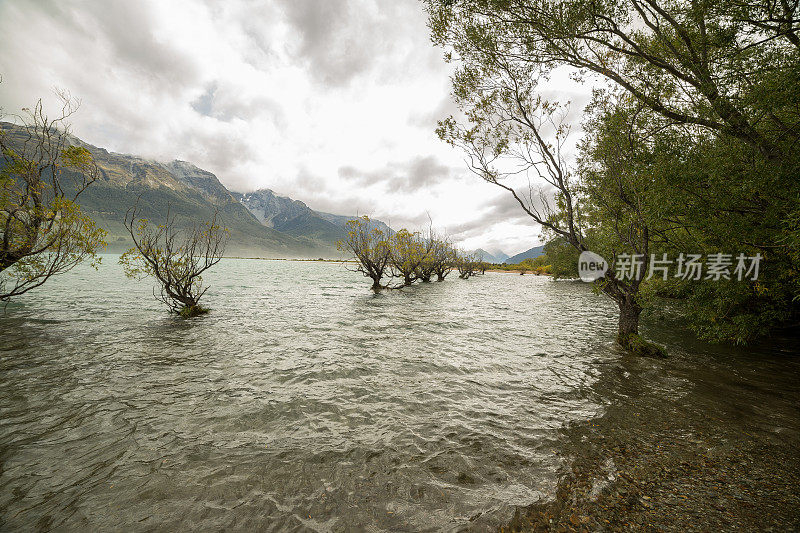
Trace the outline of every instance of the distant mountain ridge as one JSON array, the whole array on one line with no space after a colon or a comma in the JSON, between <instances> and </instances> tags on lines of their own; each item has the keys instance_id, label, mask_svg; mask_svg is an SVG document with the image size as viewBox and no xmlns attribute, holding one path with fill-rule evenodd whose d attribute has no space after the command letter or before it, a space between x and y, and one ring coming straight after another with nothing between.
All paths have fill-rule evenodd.
<instances>
[{"instance_id":1,"label":"distant mountain ridge","mask_svg":"<svg viewBox=\"0 0 800 533\"><path fill-rule=\"evenodd\" d=\"M468 253L474 256L479 260L490 263L497 263L502 262L493 254L481 248L479 248Z\"/></svg>"},{"instance_id":2,"label":"distant mountain ridge","mask_svg":"<svg viewBox=\"0 0 800 533\"><path fill-rule=\"evenodd\" d=\"M334 243L347 237L346 222L357 217L353 216L336 215L313 210L301 201L278 195L269 189L260 189L249 193L231 193L257 219L266 226L291 235L311 237L326 242ZM387 235L395 232L380 220L372 220L374 227L383 230Z\"/></svg>"},{"instance_id":3,"label":"distant mountain ridge","mask_svg":"<svg viewBox=\"0 0 800 533\"><path fill-rule=\"evenodd\" d=\"M509 256L500 250L497 250L493 252L490 252L494 257L497 261L499 263L505 262L509 257Z\"/></svg>"},{"instance_id":4,"label":"distant mountain ridge","mask_svg":"<svg viewBox=\"0 0 800 533\"><path fill-rule=\"evenodd\" d=\"M230 231L231 237L227 250L228 255L240 255L274 257L334 257L340 255L335 246L336 241L344 236L343 223L351 217L317 213L301 202L275 196L274 202L282 208L268 217L259 218L239 200L241 196L228 190L214 174L185 161L177 160L165 163L130 155L115 153L89 144L70 134L68 144L84 147L91 152L98 169L98 179L80 195L78 202L84 211L109 233L109 251L118 252L127 248L132 244L123 223L126 212L138 202L142 217L162 221L168 209L182 225L210 219L216 211L222 222ZM0 128L12 144L21 150L27 136L25 129L12 123L0 122ZM63 181L68 190L76 175L65 171Z\"/></svg>"},{"instance_id":5,"label":"distant mountain ridge","mask_svg":"<svg viewBox=\"0 0 800 533\"><path fill-rule=\"evenodd\" d=\"M155 221L163 219L168 210L184 225L210 219L216 211L232 235L226 254L267 257L337 257L342 255L336 248L336 242L347 237L346 223L357 216L338 215L314 210L301 201L278 195L268 188L242 194L227 189L214 174L187 161L175 160L166 163L126 154L117 153L89 144L70 134L68 144L84 147L91 152L98 169L98 179L80 195L78 202L86 213L108 232L109 252L120 252L132 245L123 221L128 210L138 202L141 216ZM528 257L542 255L541 247L534 248L510 258L500 250L492 253L480 248L474 252L489 263L516 263ZM18 148L24 145L26 129L12 123L0 121L0 129ZM396 232L385 223L371 218L372 225L390 236ZM65 172L65 185L69 182L69 172Z\"/></svg>"},{"instance_id":6,"label":"distant mountain ridge","mask_svg":"<svg viewBox=\"0 0 800 533\"><path fill-rule=\"evenodd\" d=\"M517 264L527 259L535 258L544 255L544 245L540 245L531 248L525 251L510 257L503 261L508 264Z\"/></svg>"}]
</instances>

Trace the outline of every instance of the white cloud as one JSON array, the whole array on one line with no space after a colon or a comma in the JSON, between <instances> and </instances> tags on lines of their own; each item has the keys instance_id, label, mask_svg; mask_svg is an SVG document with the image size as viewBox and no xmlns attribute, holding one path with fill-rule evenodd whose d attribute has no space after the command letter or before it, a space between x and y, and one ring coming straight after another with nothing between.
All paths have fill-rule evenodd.
<instances>
[{"instance_id":1,"label":"white cloud","mask_svg":"<svg viewBox=\"0 0 800 533\"><path fill-rule=\"evenodd\" d=\"M279 0L265 4L247 0L211 1L39 1L7 0L0 4L0 75L0 106L11 113L42 97L53 108L52 87L68 89L83 102L73 122L73 132L90 143L112 150L163 160L184 159L215 173L230 189L244 191L266 186L320 209L346 214L358 211L391 220L394 225L425 224L429 213L437 226L448 228L466 247L503 248L508 254L537 244L538 229L511 207L500 191L469 174L460 154L435 138L435 121L454 110L448 99L450 69L430 42L421 5L417 0Z\"/></svg>"}]
</instances>

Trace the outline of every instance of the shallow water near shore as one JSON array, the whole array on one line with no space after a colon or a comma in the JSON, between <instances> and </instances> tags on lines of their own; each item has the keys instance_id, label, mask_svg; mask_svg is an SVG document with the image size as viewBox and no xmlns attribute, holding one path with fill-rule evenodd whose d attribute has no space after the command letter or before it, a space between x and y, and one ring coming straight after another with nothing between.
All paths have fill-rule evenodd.
<instances>
[{"instance_id":1,"label":"shallow water near shore","mask_svg":"<svg viewBox=\"0 0 800 533\"><path fill-rule=\"evenodd\" d=\"M190 320L172 318L152 296L150 283L125 280L115 256L106 256L98 272L82 266L11 304L0 322L0 529L166 530L187 529L373 531L491 529L509 521L516 507L552 497L563 458L564 429L601 416L618 393L603 386L626 358L613 344L617 317L612 304L583 285L541 277L490 273L465 281L456 278L372 296L367 280L335 263L224 259L207 277L209 315ZM625 376L681 396L698 392L689 361L701 361L720 384L705 391L743 404L716 421L763 418L768 435L795 440L797 365L787 347L741 350L709 347L666 325L647 333L676 355L667 371L655 361L625 365ZM773 405L762 405L766 390L777 391Z\"/></svg>"}]
</instances>

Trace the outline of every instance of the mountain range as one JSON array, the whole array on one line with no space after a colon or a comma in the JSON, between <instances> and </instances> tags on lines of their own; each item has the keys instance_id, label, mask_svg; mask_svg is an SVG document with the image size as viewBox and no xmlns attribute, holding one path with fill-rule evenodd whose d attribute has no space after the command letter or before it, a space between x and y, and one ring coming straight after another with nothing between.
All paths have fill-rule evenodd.
<instances>
[{"instance_id":1,"label":"mountain range","mask_svg":"<svg viewBox=\"0 0 800 533\"><path fill-rule=\"evenodd\" d=\"M230 232L231 237L226 254L243 256L297 258L341 257L335 243L347 237L346 222L356 217L315 211L301 201L282 196L268 189L242 193L228 190L214 174L185 161L177 160L165 163L130 155L116 153L89 144L70 134L68 144L85 147L92 154L98 170L98 179L79 196L78 201L84 211L108 232L108 251L121 252L133 245L123 222L125 215L131 207L138 204L141 217L157 221L163 220L167 212L175 216L178 224L186 225L210 219L215 212ZM479 248L473 252L491 263L517 263L528 257L535 257L543 253L541 245L510 258L499 250L491 253ZM22 150L27 134L24 128L8 122L0 122L0 130L15 149ZM390 236L394 231L382 221L372 219L373 226ZM67 188L81 177L64 170L64 184Z\"/></svg>"},{"instance_id":2,"label":"mountain range","mask_svg":"<svg viewBox=\"0 0 800 533\"><path fill-rule=\"evenodd\" d=\"M525 251L515 255L507 258L504 262L508 264L518 264L526 259L530 259L538 257L544 254L544 245L540 245L531 248Z\"/></svg>"},{"instance_id":3,"label":"mountain range","mask_svg":"<svg viewBox=\"0 0 800 533\"><path fill-rule=\"evenodd\" d=\"M301 201L277 195L271 189L260 189L250 193L230 192L262 225L289 235L311 238L323 242L330 242L334 243L345 238L347 234L346 223L355 217L338 215L313 210ZM371 220L373 227L382 230L387 235L395 232L380 220Z\"/></svg>"},{"instance_id":4,"label":"mountain range","mask_svg":"<svg viewBox=\"0 0 800 533\"><path fill-rule=\"evenodd\" d=\"M490 263L502 263L504 259L508 257L507 255L502 252L498 252L492 253L485 250L481 248L479 248L469 253L474 256L479 260L484 261Z\"/></svg>"},{"instance_id":5,"label":"mountain range","mask_svg":"<svg viewBox=\"0 0 800 533\"><path fill-rule=\"evenodd\" d=\"M141 217L163 221L168 209L180 225L210 219L216 211L221 221L230 231L231 237L226 253L230 255L312 258L340 256L335 243L346 236L345 223L355 217L314 211L302 202L279 196L266 189L244 194L229 191L214 174L185 161L177 160L165 163L113 152L86 143L71 135L68 144L84 147L91 152L98 169L98 179L79 196L78 201L84 211L108 232L109 251L118 252L128 248L132 243L123 223L126 212L138 202ZM21 150L27 135L22 127L6 122L0 122L0 129L12 146ZM67 189L79 176L65 170L63 180ZM373 221L377 226L391 231L383 222Z\"/></svg>"},{"instance_id":6,"label":"mountain range","mask_svg":"<svg viewBox=\"0 0 800 533\"><path fill-rule=\"evenodd\" d=\"M543 250L544 246L537 246L513 256L509 256L501 251L496 251L492 253L480 248L473 251L472 254L480 258L484 261L491 263L500 264L504 263L511 264L517 264L526 259L535 258L544 254Z\"/></svg>"}]
</instances>

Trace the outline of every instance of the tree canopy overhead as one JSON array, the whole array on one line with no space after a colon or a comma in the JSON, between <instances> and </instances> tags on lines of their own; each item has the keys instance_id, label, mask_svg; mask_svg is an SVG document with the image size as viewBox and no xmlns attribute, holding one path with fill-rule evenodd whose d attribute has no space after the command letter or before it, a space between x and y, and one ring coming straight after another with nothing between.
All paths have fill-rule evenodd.
<instances>
[{"instance_id":1,"label":"tree canopy overhead","mask_svg":"<svg viewBox=\"0 0 800 533\"><path fill-rule=\"evenodd\" d=\"M736 137L769 157L781 157L795 144L800 133L786 114L796 117L799 42L797 32L800 23L797 0L738 1L586 0L463 0L427 1L433 38L462 63L456 80L484 78L487 73L503 69L533 76L547 75L555 68L567 66L578 80L594 74L618 86L674 124L694 126ZM456 85L455 97L463 96Z\"/></svg>"},{"instance_id":2,"label":"tree canopy overhead","mask_svg":"<svg viewBox=\"0 0 800 533\"><path fill-rule=\"evenodd\" d=\"M800 288L799 240L800 200L800 156L797 149L800 132L800 55L797 1L720 2L641 0L586 1L582 0L426 0L432 37L454 64L452 96L464 115L442 119L437 130L441 138L466 152L471 169L483 179L512 193L523 210L558 240L578 250L601 250L613 265L617 257L641 254L645 271L653 253L759 253L766 261L761 279L747 283L715 283L702 279L640 286L606 276L601 289L618 301L623 315L647 304L647 294L678 296L687 302L686 312L694 328L705 338L743 342L796 317ZM566 69L575 81L591 86L593 97L585 110L577 160L564 155L570 129L563 104L546 98L541 82Z\"/></svg>"}]
</instances>

